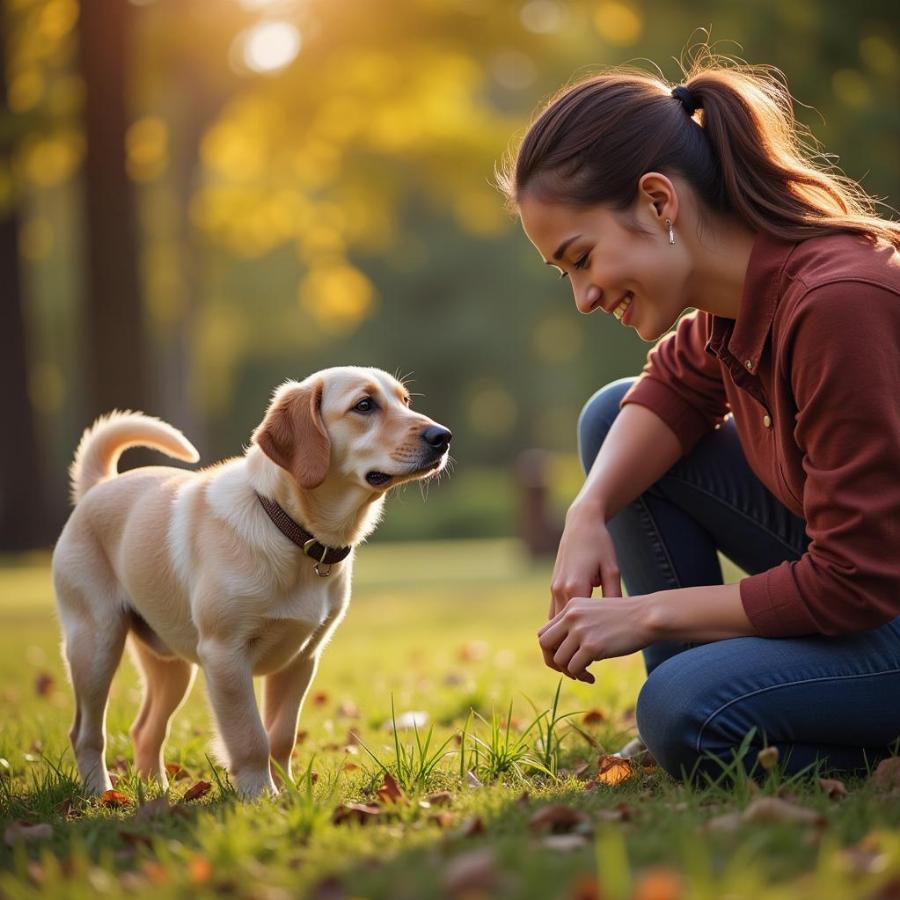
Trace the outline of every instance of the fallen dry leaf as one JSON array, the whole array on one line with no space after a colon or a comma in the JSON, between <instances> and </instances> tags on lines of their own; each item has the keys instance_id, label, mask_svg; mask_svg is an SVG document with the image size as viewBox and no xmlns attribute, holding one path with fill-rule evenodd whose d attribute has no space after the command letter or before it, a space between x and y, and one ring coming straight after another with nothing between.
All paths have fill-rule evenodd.
<instances>
[{"instance_id":1,"label":"fallen dry leaf","mask_svg":"<svg viewBox=\"0 0 900 900\"><path fill-rule=\"evenodd\" d=\"M143 873L152 884L161 885L167 883L169 879L169 874L167 868L162 864L153 860L148 860L143 863L142 868Z\"/></svg>"},{"instance_id":2,"label":"fallen dry leaf","mask_svg":"<svg viewBox=\"0 0 900 900\"><path fill-rule=\"evenodd\" d=\"M599 709L594 708L587 711L582 718L583 723L587 725L596 725L605 722L607 719L606 715Z\"/></svg>"},{"instance_id":3,"label":"fallen dry leaf","mask_svg":"<svg viewBox=\"0 0 900 900\"><path fill-rule=\"evenodd\" d=\"M212 786L210 782L201 780L190 787L185 793L183 797L183 802L191 801L203 797L210 791Z\"/></svg>"},{"instance_id":4,"label":"fallen dry leaf","mask_svg":"<svg viewBox=\"0 0 900 900\"><path fill-rule=\"evenodd\" d=\"M351 761L346 761L342 767L343 771L350 772L355 771L361 768L359 764Z\"/></svg>"},{"instance_id":5,"label":"fallen dry leaf","mask_svg":"<svg viewBox=\"0 0 900 900\"><path fill-rule=\"evenodd\" d=\"M319 691L314 693L310 699L312 705L320 707L325 706L329 702L329 698L328 694L322 691Z\"/></svg>"},{"instance_id":6,"label":"fallen dry leaf","mask_svg":"<svg viewBox=\"0 0 900 900\"><path fill-rule=\"evenodd\" d=\"M466 783L468 787L473 788L481 788L485 786L483 784L472 771L467 771L466 776Z\"/></svg>"},{"instance_id":7,"label":"fallen dry leaf","mask_svg":"<svg viewBox=\"0 0 900 900\"><path fill-rule=\"evenodd\" d=\"M151 847L153 842L151 836L128 829L119 829L119 836L128 844L133 847L136 846Z\"/></svg>"},{"instance_id":8,"label":"fallen dry leaf","mask_svg":"<svg viewBox=\"0 0 900 900\"><path fill-rule=\"evenodd\" d=\"M458 837L471 837L485 833L485 828L484 823L480 816L474 816L467 819L461 823L455 834Z\"/></svg>"},{"instance_id":9,"label":"fallen dry leaf","mask_svg":"<svg viewBox=\"0 0 900 900\"><path fill-rule=\"evenodd\" d=\"M589 845L589 839L585 834L579 833L564 833L562 834L549 834L542 838L540 842L542 846L550 850L561 852L572 852Z\"/></svg>"},{"instance_id":10,"label":"fallen dry leaf","mask_svg":"<svg viewBox=\"0 0 900 900\"><path fill-rule=\"evenodd\" d=\"M630 761L616 756L603 754L599 759L599 770L595 780L597 783L614 786L622 783L630 779L634 773Z\"/></svg>"},{"instance_id":11,"label":"fallen dry leaf","mask_svg":"<svg viewBox=\"0 0 900 900\"><path fill-rule=\"evenodd\" d=\"M307 739L308 735L308 731L304 729L299 729L296 734L295 741L297 745L301 744Z\"/></svg>"},{"instance_id":12,"label":"fallen dry leaf","mask_svg":"<svg viewBox=\"0 0 900 900\"><path fill-rule=\"evenodd\" d=\"M823 791L832 799L847 797L848 793L847 789L843 781L836 779L821 778L818 782Z\"/></svg>"},{"instance_id":13,"label":"fallen dry leaf","mask_svg":"<svg viewBox=\"0 0 900 900\"><path fill-rule=\"evenodd\" d=\"M28 843L36 841L52 839L54 833L52 826L46 823L34 824L22 822L13 822L4 830L4 842L11 847L17 843Z\"/></svg>"},{"instance_id":14,"label":"fallen dry leaf","mask_svg":"<svg viewBox=\"0 0 900 900\"><path fill-rule=\"evenodd\" d=\"M900 787L900 757L891 757L881 761L872 777L872 781L877 790L882 791L886 791Z\"/></svg>"},{"instance_id":15,"label":"fallen dry leaf","mask_svg":"<svg viewBox=\"0 0 900 900\"><path fill-rule=\"evenodd\" d=\"M335 811L332 817L332 823L336 825L351 822L356 822L360 824L364 824L376 818L380 815L381 811L379 807L371 804L353 803L348 802L340 805Z\"/></svg>"},{"instance_id":16,"label":"fallen dry leaf","mask_svg":"<svg viewBox=\"0 0 900 900\"><path fill-rule=\"evenodd\" d=\"M36 676L34 684L35 691L38 696L43 697L49 696L53 689L55 682L53 676L45 672L41 672Z\"/></svg>"},{"instance_id":17,"label":"fallen dry leaf","mask_svg":"<svg viewBox=\"0 0 900 900\"><path fill-rule=\"evenodd\" d=\"M458 658L464 662L477 662L482 660L488 655L488 643L478 640L474 640L468 642L458 649Z\"/></svg>"},{"instance_id":18,"label":"fallen dry leaf","mask_svg":"<svg viewBox=\"0 0 900 900\"><path fill-rule=\"evenodd\" d=\"M189 860L187 869L189 881L193 884L198 885L208 884L212 880L213 872L213 867L211 862L207 857L200 855L195 855Z\"/></svg>"},{"instance_id":19,"label":"fallen dry leaf","mask_svg":"<svg viewBox=\"0 0 900 900\"><path fill-rule=\"evenodd\" d=\"M538 809L529 820L529 827L531 831L537 833L548 832L556 834L563 834L575 831L591 831L591 821L588 815L582 811L563 804L552 804Z\"/></svg>"},{"instance_id":20,"label":"fallen dry leaf","mask_svg":"<svg viewBox=\"0 0 900 900\"><path fill-rule=\"evenodd\" d=\"M568 896L568 900L601 900L601 895L597 881L594 876L586 875L575 881L572 885Z\"/></svg>"},{"instance_id":21,"label":"fallen dry leaf","mask_svg":"<svg viewBox=\"0 0 900 900\"><path fill-rule=\"evenodd\" d=\"M165 767L166 773L171 780L182 780L189 777L189 773L182 765L172 762L174 763L166 763Z\"/></svg>"},{"instance_id":22,"label":"fallen dry leaf","mask_svg":"<svg viewBox=\"0 0 900 900\"><path fill-rule=\"evenodd\" d=\"M407 799L404 792L391 774L386 772L381 786L376 793L379 800L383 803L388 804L405 803Z\"/></svg>"},{"instance_id":23,"label":"fallen dry leaf","mask_svg":"<svg viewBox=\"0 0 900 900\"><path fill-rule=\"evenodd\" d=\"M445 829L451 826L455 822L455 817L453 813L447 810L441 810L428 816L428 821L432 822L442 829Z\"/></svg>"},{"instance_id":24,"label":"fallen dry leaf","mask_svg":"<svg viewBox=\"0 0 900 900\"><path fill-rule=\"evenodd\" d=\"M105 790L100 799L103 806L111 808L118 808L131 805L132 802L128 796L123 793L116 790Z\"/></svg>"},{"instance_id":25,"label":"fallen dry leaf","mask_svg":"<svg viewBox=\"0 0 900 900\"><path fill-rule=\"evenodd\" d=\"M444 806L451 805L454 799L453 793L445 790L432 793L425 798L431 805L438 806Z\"/></svg>"},{"instance_id":26,"label":"fallen dry leaf","mask_svg":"<svg viewBox=\"0 0 900 900\"><path fill-rule=\"evenodd\" d=\"M496 884L497 870L494 851L487 849L462 854L449 862L444 869L442 880L444 890L451 895L466 895L473 894L477 896L479 892L488 892Z\"/></svg>"},{"instance_id":27,"label":"fallen dry leaf","mask_svg":"<svg viewBox=\"0 0 900 900\"><path fill-rule=\"evenodd\" d=\"M779 749L775 746L768 746L759 751L757 755L757 761L764 770L769 771L773 770L777 766L779 759Z\"/></svg>"},{"instance_id":28,"label":"fallen dry leaf","mask_svg":"<svg viewBox=\"0 0 900 900\"><path fill-rule=\"evenodd\" d=\"M751 802L743 812L742 817L743 821L766 822L797 822L803 824L825 825L826 821L825 817L815 810L775 797L761 797Z\"/></svg>"},{"instance_id":29,"label":"fallen dry leaf","mask_svg":"<svg viewBox=\"0 0 900 900\"><path fill-rule=\"evenodd\" d=\"M683 895L684 888L681 876L674 870L664 867L657 867L648 870L639 875L635 885L632 900L679 900Z\"/></svg>"}]
</instances>

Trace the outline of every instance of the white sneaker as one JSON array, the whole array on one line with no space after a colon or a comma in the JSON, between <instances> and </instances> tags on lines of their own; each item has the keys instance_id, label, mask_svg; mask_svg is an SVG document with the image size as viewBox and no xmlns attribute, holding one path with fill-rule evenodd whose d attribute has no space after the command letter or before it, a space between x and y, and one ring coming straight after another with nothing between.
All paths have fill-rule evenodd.
<instances>
[{"instance_id":1,"label":"white sneaker","mask_svg":"<svg viewBox=\"0 0 900 900\"><path fill-rule=\"evenodd\" d=\"M647 751L647 747L643 742L639 736L630 741L620 750L610 755L626 759L636 758Z\"/></svg>"}]
</instances>

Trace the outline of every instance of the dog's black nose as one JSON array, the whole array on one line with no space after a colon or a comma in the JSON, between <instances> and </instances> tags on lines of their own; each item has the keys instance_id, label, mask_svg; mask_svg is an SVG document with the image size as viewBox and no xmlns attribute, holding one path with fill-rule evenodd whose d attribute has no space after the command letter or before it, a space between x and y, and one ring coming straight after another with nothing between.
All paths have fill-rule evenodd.
<instances>
[{"instance_id":1,"label":"dog's black nose","mask_svg":"<svg viewBox=\"0 0 900 900\"><path fill-rule=\"evenodd\" d=\"M421 435L423 439L428 445L434 449L442 452L447 449L452 438L452 433L447 429L439 425L435 425L427 428Z\"/></svg>"}]
</instances>

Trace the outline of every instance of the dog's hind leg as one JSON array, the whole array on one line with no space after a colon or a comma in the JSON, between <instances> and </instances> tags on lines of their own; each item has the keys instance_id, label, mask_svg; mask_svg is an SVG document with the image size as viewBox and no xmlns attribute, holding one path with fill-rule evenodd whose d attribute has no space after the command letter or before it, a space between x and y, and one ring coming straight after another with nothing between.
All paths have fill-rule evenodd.
<instances>
[{"instance_id":1,"label":"dog's hind leg","mask_svg":"<svg viewBox=\"0 0 900 900\"><path fill-rule=\"evenodd\" d=\"M127 619L123 608L117 601L113 588L102 598L95 596L101 579L96 577L90 588L92 596L72 578L61 576L58 572L55 581L57 602L64 635L64 653L73 687L76 707L74 723L70 735L78 769L85 788L90 793L99 794L112 787L105 763L106 728L105 721L110 684L120 661L127 632ZM86 568L90 566L88 549L82 561Z\"/></svg>"},{"instance_id":2,"label":"dog's hind leg","mask_svg":"<svg viewBox=\"0 0 900 900\"><path fill-rule=\"evenodd\" d=\"M144 695L142 707L130 731L135 747L135 769L142 778L155 778L164 789L168 787L162 751L169 732L170 718L183 702L193 682L197 670L196 666L180 658L160 658L138 639L132 635L130 642L132 656L141 675L144 687Z\"/></svg>"}]
</instances>

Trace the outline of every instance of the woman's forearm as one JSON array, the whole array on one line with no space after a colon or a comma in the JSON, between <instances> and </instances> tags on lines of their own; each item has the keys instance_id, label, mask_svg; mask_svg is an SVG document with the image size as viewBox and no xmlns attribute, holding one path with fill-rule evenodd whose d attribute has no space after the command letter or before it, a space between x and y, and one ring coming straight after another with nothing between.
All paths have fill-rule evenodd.
<instances>
[{"instance_id":1,"label":"woman's forearm","mask_svg":"<svg viewBox=\"0 0 900 900\"><path fill-rule=\"evenodd\" d=\"M579 493L572 504L572 510L588 509L608 520L633 501L661 477L682 455L682 448L676 435L662 419L648 408L637 404L626 404L615 419Z\"/></svg>"},{"instance_id":2,"label":"woman's forearm","mask_svg":"<svg viewBox=\"0 0 900 900\"><path fill-rule=\"evenodd\" d=\"M692 587L666 590L634 599L643 605L646 625L654 640L671 640L709 642L728 638L755 635L756 631L746 615L741 600L739 584L735 584Z\"/></svg>"}]
</instances>

